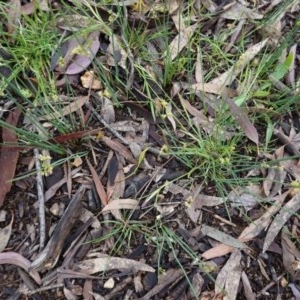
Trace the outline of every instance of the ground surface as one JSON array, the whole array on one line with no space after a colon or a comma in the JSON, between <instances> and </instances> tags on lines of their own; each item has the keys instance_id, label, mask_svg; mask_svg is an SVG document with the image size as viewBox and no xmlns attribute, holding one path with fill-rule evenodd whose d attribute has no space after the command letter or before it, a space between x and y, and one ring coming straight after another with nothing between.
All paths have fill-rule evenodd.
<instances>
[{"instance_id":1,"label":"ground surface","mask_svg":"<svg viewBox=\"0 0 300 300\"><path fill-rule=\"evenodd\" d=\"M1 4L0 99L1 108L0 200L0 299L273 299L300 299L299 278L300 263L299 240L300 178L299 153L300 54L299 50L300 26L299 21L300 5L298 1L122 1L84 1L11 1Z\"/></svg>"}]
</instances>

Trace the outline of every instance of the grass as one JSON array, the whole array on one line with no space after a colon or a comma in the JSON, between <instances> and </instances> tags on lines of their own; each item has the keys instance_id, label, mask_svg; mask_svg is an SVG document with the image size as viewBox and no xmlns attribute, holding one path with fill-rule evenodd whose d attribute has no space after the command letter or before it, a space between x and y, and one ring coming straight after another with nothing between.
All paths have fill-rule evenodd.
<instances>
[{"instance_id":1,"label":"grass","mask_svg":"<svg viewBox=\"0 0 300 300\"><path fill-rule=\"evenodd\" d=\"M150 111L154 119L163 118L165 122L161 124L159 130L168 142L164 148L164 152L177 160L186 171L187 186L192 187L195 182L201 182L203 189L213 188L215 195L226 197L231 190L239 187L245 188L253 182L261 182L263 178L250 178L246 176L249 171L261 168L262 162L258 154L275 151L277 145L272 139L272 131L280 114L297 109L299 97L278 90L270 81L270 74L280 81L287 73L291 62L288 56L282 63L280 59L285 50L291 46L299 28L299 22L281 41L280 46L275 49L268 48L257 55L237 77L233 84L240 89L240 96L233 98L233 102L246 111L251 111L248 115L259 131L262 143L256 146L247 139L224 102L217 96L207 98L207 102L200 103L196 91L189 90L184 96L192 105L207 113L212 107L216 113L207 125L198 124L176 96L171 96L172 83L184 81L190 85L194 83L195 64L199 62L199 54L201 49L200 62L204 71L202 75L204 82L208 82L230 68L247 49L256 31L272 22L286 6L280 4L276 10L262 21L258 21L253 31L241 30L241 37L234 47L235 51L230 52L225 50L234 27L222 28L213 38L200 32L200 24L196 31L200 34L191 36L185 48L175 59L171 58L170 42L176 35L172 30L169 20L168 10L163 11L162 17L153 17L155 26L148 28L148 24L142 22L131 24L128 20L122 5L109 6L110 1L100 1L98 8L94 7L87 1L74 2L72 8L65 4L67 14L75 14L79 12L87 18L92 18L90 27L79 30L76 35L85 34L99 26L108 41L114 33L110 26L115 29L118 38L114 47L121 47L127 54L128 69L114 67L110 68L96 59L92 66L109 93L112 101L117 108L125 108L119 100L119 96L134 97ZM61 92L55 85L55 79L51 70L51 58L55 50L70 37L63 38L55 25L56 18L63 15L63 10L55 15L36 10L32 16L23 16L13 34L7 34L3 28L0 34L3 49L10 54L9 60L0 60L1 65L11 69L9 77L1 82L0 91L9 99L14 99L15 106L20 107L28 121L17 128L11 128L4 120L0 120L0 126L13 129L17 132L21 146L32 146L58 153L63 159L71 153L70 158L80 152L77 144L71 145L55 144L48 141L56 134L72 133L87 127L75 113L64 115L62 110L69 102L61 103L58 96ZM166 253L173 253L174 258L173 263L183 270L186 278L192 288L188 272L181 263L177 253L179 249L195 264L213 280L199 258L199 254L169 228L168 224L158 218L152 220L151 225L138 221L130 221L130 214L124 214L125 222L109 221L103 223L110 231L100 239L93 242L102 243L113 238L114 246L109 254L121 256L130 252L132 246L140 243L136 236L143 236L145 243L157 252L157 269L162 271L164 267L161 263ZM181 12L187 27L192 23L192 5ZM128 79L132 69L139 83L138 94L134 93L133 85ZM101 17L100 4L106 5L109 27ZM69 83L66 95L70 98L78 93ZM43 116L51 115L46 128ZM6 7L1 3L0 9L4 17ZM161 193L161 185L153 194ZM208 16L200 11L201 19Z\"/></svg>"}]
</instances>

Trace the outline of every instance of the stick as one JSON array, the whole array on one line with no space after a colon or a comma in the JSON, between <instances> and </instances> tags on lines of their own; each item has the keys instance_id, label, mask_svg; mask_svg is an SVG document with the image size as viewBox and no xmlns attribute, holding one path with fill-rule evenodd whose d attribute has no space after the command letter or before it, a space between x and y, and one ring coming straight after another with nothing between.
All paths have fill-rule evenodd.
<instances>
[{"instance_id":1,"label":"stick","mask_svg":"<svg viewBox=\"0 0 300 300\"><path fill-rule=\"evenodd\" d=\"M44 203L45 205L44 193L44 189L43 180L41 172L41 166L39 156L39 150L36 148L34 148L34 153L36 170L37 172L36 176L37 188L38 195L39 211L39 218L40 232L39 230L40 238L40 249L41 251L44 247L45 243L45 235L46 237L45 230L46 226L45 225L45 208Z\"/></svg>"}]
</instances>

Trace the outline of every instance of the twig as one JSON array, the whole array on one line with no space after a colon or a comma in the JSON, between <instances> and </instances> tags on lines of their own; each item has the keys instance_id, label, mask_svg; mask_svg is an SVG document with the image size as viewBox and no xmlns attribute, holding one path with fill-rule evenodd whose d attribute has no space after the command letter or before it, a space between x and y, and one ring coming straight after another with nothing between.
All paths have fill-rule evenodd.
<instances>
[{"instance_id":1,"label":"twig","mask_svg":"<svg viewBox=\"0 0 300 300\"><path fill-rule=\"evenodd\" d=\"M114 135L124 144L127 145L129 144L127 140L107 123L95 109L88 103L84 104L92 111L94 115L100 123L104 125L105 127L106 128Z\"/></svg>"},{"instance_id":2,"label":"twig","mask_svg":"<svg viewBox=\"0 0 300 300\"><path fill-rule=\"evenodd\" d=\"M45 202L44 193L44 189L43 180L41 172L41 166L39 158L39 150L36 148L34 148L34 153L36 170L37 172L36 176L37 188L38 195L39 211L39 218L40 232L39 230L40 238L40 247L41 251L44 247L45 243L45 235L46 237L45 230L46 226L45 225L45 208L44 204Z\"/></svg>"},{"instance_id":3,"label":"twig","mask_svg":"<svg viewBox=\"0 0 300 300\"><path fill-rule=\"evenodd\" d=\"M60 284L56 284L44 287L29 291L23 294L30 295L41 292L51 289L63 287L65 285L62 283L58 283Z\"/></svg>"}]
</instances>

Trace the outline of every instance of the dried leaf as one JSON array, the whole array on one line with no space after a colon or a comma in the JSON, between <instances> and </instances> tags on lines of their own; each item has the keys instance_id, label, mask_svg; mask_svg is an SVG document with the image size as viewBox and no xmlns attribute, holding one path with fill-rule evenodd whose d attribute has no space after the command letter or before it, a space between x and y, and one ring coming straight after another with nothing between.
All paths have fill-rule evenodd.
<instances>
[{"instance_id":1,"label":"dried leaf","mask_svg":"<svg viewBox=\"0 0 300 300\"><path fill-rule=\"evenodd\" d=\"M42 282L38 272L34 271L29 271L30 265L31 267L31 262L25 258L21 255L17 253L13 252L3 252L5 253L0 253L0 264L12 264L20 267L26 271L27 272L29 272L29 275L34 279L36 283L41 284Z\"/></svg>"},{"instance_id":2,"label":"dried leaf","mask_svg":"<svg viewBox=\"0 0 300 300\"><path fill-rule=\"evenodd\" d=\"M289 219L292 215L300 209L300 192L298 192L295 196L282 207L280 213L276 216L271 225L265 238L263 248L263 252L267 251L267 250L271 244L274 240L280 230Z\"/></svg>"},{"instance_id":3,"label":"dried leaf","mask_svg":"<svg viewBox=\"0 0 300 300\"><path fill-rule=\"evenodd\" d=\"M188 27L181 30L178 34L172 41L169 46L168 52L163 53L167 56L170 56L170 60L174 60L183 49L188 43L192 34L193 34L195 30L198 26L198 24L194 24L194 25Z\"/></svg>"},{"instance_id":4,"label":"dried leaf","mask_svg":"<svg viewBox=\"0 0 300 300\"><path fill-rule=\"evenodd\" d=\"M103 136L102 139L103 142L109 147L113 150L116 151L127 160L131 163L136 164L136 161L132 155L127 149L126 147L121 144L117 141L116 140L112 140L109 138L105 136Z\"/></svg>"},{"instance_id":5,"label":"dried leaf","mask_svg":"<svg viewBox=\"0 0 300 300\"><path fill-rule=\"evenodd\" d=\"M259 235L262 231L266 229L273 217L280 209L283 203L289 192L290 191L288 191L283 194L276 197L277 199L262 216L258 219L252 222L251 223L248 227L246 227L240 235L239 240L243 242L247 242L253 239Z\"/></svg>"},{"instance_id":6,"label":"dried leaf","mask_svg":"<svg viewBox=\"0 0 300 300\"><path fill-rule=\"evenodd\" d=\"M125 270L129 272L135 272L139 271L148 272L155 272L155 269L148 265L144 263L130 259L125 258L113 257L98 257L100 258L88 259L80 262L75 265L82 271L87 274L92 274L96 273L115 269L120 270Z\"/></svg>"},{"instance_id":7,"label":"dried leaf","mask_svg":"<svg viewBox=\"0 0 300 300\"><path fill-rule=\"evenodd\" d=\"M107 195L99 177L97 173L92 165L88 159L86 159L90 170L92 175L95 186L99 197L101 201L103 206L106 206L108 202Z\"/></svg>"},{"instance_id":8,"label":"dried leaf","mask_svg":"<svg viewBox=\"0 0 300 300\"><path fill-rule=\"evenodd\" d=\"M0 207L2 206L6 195L10 190L12 185L12 181L11 181L14 177L17 163L19 155L19 149L14 149L7 147L1 146L0 163ZM13 130L8 128L2 127L2 141L3 145L15 144L18 142L18 138ZM16 126L21 112L18 108L15 111L11 112L6 120L6 123L12 126Z\"/></svg>"},{"instance_id":9,"label":"dried leaf","mask_svg":"<svg viewBox=\"0 0 300 300\"><path fill-rule=\"evenodd\" d=\"M10 224L5 227L0 229L0 252L2 252L5 248L6 247L11 235L12 227L12 226L14 219L13 214L12 217Z\"/></svg>"},{"instance_id":10,"label":"dried leaf","mask_svg":"<svg viewBox=\"0 0 300 300\"><path fill-rule=\"evenodd\" d=\"M85 46L81 45L82 49L79 49L78 53L83 53L81 54L76 54L71 61L72 61L68 66L65 72L66 74L71 75L77 74L85 70L91 63L94 58L100 47L99 36L99 32L93 32L89 34L88 39L83 43L88 46ZM74 52L75 48L71 50Z\"/></svg>"},{"instance_id":11,"label":"dried leaf","mask_svg":"<svg viewBox=\"0 0 300 300\"><path fill-rule=\"evenodd\" d=\"M283 194L277 197L277 199L273 205L269 209L265 214L258 219L254 221L247 227L243 231L238 238L239 241L245 243L251 240L261 233L269 224L274 214L280 209L282 204L289 193L289 190ZM230 246L224 244L220 244L206 251L201 256L206 259L210 259L228 254L234 250L234 248Z\"/></svg>"},{"instance_id":12,"label":"dried leaf","mask_svg":"<svg viewBox=\"0 0 300 300\"><path fill-rule=\"evenodd\" d=\"M281 238L282 254L283 264L287 272L293 277L295 276L297 269L297 262L300 258L299 251L293 243L289 238L290 232L286 229L288 228L284 228L282 231Z\"/></svg>"},{"instance_id":13,"label":"dried leaf","mask_svg":"<svg viewBox=\"0 0 300 300\"><path fill-rule=\"evenodd\" d=\"M107 49L107 64L111 66L116 66L118 65L124 69L127 69L127 65L128 53L123 49L122 44L119 37L115 34L110 36L110 43Z\"/></svg>"},{"instance_id":14,"label":"dried leaf","mask_svg":"<svg viewBox=\"0 0 300 300\"><path fill-rule=\"evenodd\" d=\"M294 283L290 283L288 286L290 287L292 291L295 298L295 300L300 300L300 292L299 290Z\"/></svg>"},{"instance_id":15,"label":"dried leaf","mask_svg":"<svg viewBox=\"0 0 300 300\"><path fill-rule=\"evenodd\" d=\"M89 98L85 96L81 96L72 98L68 97L66 100L63 96L61 96L61 101L65 100L69 101L70 103L58 111L38 118L38 120L49 120L58 119L62 117L70 114L80 109L83 105L89 101ZM26 122L29 123L31 122L30 119Z\"/></svg>"},{"instance_id":16,"label":"dried leaf","mask_svg":"<svg viewBox=\"0 0 300 300\"><path fill-rule=\"evenodd\" d=\"M245 189L235 189L230 192L227 198L232 204L230 204L234 207L242 207L247 211L251 210L252 209L260 203L262 198L261 191L261 187L253 184L249 186Z\"/></svg>"},{"instance_id":17,"label":"dried leaf","mask_svg":"<svg viewBox=\"0 0 300 300\"><path fill-rule=\"evenodd\" d=\"M123 168L120 166L119 165L119 169L115 179L114 187L113 192L111 198L112 199L118 199L123 197L125 189L125 177Z\"/></svg>"},{"instance_id":18,"label":"dried leaf","mask_svg":"<svg viewBox=\"0 0 300 300\"><path fill-rule=\"evenodd\" d=\"M33 14L37 9L37 8L44 11L49 11L49 7L47 1L48 0L41 0L39 1L33 1L25 4L21 6L21 10L22 14L29 15Z\"/></svg>"},{"instance_id":19,"label":"dried leaf","mask_svg":"<svg viewBox=\"0 0 300 300\"><path fill-rule=\"evenodd\" d=\"M227 255L227 254L232 252L235 249L232 247L224 244L220 244L208 250L203 253L202 253L201 257L208 260L213 258L222 256Z\"/></svg>"},{"instance_id":20,"label":"dried leaf","mask_svg":"<svg viewBox=\"0 0 300 300\"><path fill-rule=\"evenodd\" d=\"M132 199L116 199L118 200L113 200L108 203L102 210L101 212L114 210L125 209L137 209L138 207L139 201Z\"/></svg>"},{"instance_id":21,"label":"dried leaf","mask_svg":"<svg viewBox=\"0 0 300 300\"><path fill-rule=\"evenodd\" d=\"M252 289L251 284L247 275L243 270L242 275L242 277L241 275L243 285L245 298L248 300L255 300L256 298L256 296Z\"/></svg>"},{"instance_id":22,"label":"dried leaf","mask_svg":"<svg viewBox=\"0 0 300 300\"><path fill-rule=\"evenodd\" d=\"M246 245L242 242L235 238L210 226L203 224L201 227L201 231L203 234L208 236L222 243L238 249L242 249L246 248Z\"/></svg>"},{"instance_id":23,"label":"dried leaf","mask_svg":"<svg viewBox=\"0 0 300 300\"><path fill-rule=\"evenodd\" d=\"M232 253L230 257L224 266L219 273L216 280L215 285L215 293L217 294L221 292L224 287L225 289L226 295L223 299L236 299L242 271L240 264L241 258L242 258L241 253L240 251L235 251L237 252Z\"/></svg>"},{"instance_id":24,"label":"dried leaf","mask_svg":"<svg viewBox=\"0 0 300 300\"><path fill-rule=\"evenodd\" d=\"M231 112L233 116L237 121L240 126L248 138L256 144L258 145L259 141L258 133L257 130L248 117L242 110L238 105L236 105L234 101L233 101L229 98L225 97L224 100L229 106Z\"/></svg>"},{"instance_id":25,"label":"dried leaf","mask_svg":"<svg viewBox=\"0 0 300 300\"><path fill-rule=\"evenodd\" d=\"M89 89L98 90L102 89L103 87L102 83L97 78L96 79L93 71L86 71L80 78L82 86L85 88Z\"/></svg>"},{"instance_id":26,"label":"dried leaf","mask_svg":"<svg viewBox=\"0 0 300 300\"><path fill-rule=\"evenodd\" d=\"M198 221L201 214L201 213L200 209L197 209L195 202L195 200L193 196L192 195L187 198L186 198L184 202L186 207L185 211L193 223L197 224Z\"/></svg>"},{"instance_id":27,"label":"dried leaf","mask_svg":"<svg viewBox=\"0 0 300 300\"><path fill-rule=\"evenodd\" d=\"M256 12L252 9L248 8L241 3L237 2L235 2L230 8L221 13L220 17L231 20L235 20L248 19L253 20L257 19L261 19L264 17L263 15Z\"/></svg>"},{"instance_id":28,"label":"dried leaf","mask_svg":"<svg viewBox=\"0 0 300 300\"><path fill-rule=\"evenodd\" d=\"M111 124L115 122L115 112L113 104L111 100L106 97L102 96L104 97L101 97L102 101L101 113L100 113L102 117L106 122L107 124Z\"/></svg>"},{"instance_id":29,"label":"dried leaf","mask_svg":"<svg viewBox=\"0 0 300 300\"><path fill-rule=\"evenodd\" d=\"M197 57L195 67L195 78L197 83L201 83L205 81L203 79L204 77L203 67L202 60L202 52L200 47L198 45L197 52Z\"/></svg>"},{"instance_id":30,"label":"dried leaf","mask_svg":"<svg viewBox=\"0 0 300 300\"><path fill-rule=\"evenodd\" d=\"M241 55L235 65L230 68L230 69L211 81L206 85L212 85L215 89L215 93L222 93L226 87L226 86L230 86L230 85L243 70L248 63L261 51L268 41L268 39L266 39L250 47L245 53Z\"/></svg>"},{"instance_id":31,"label":"dried leaf","mask_svg":"<svg viewBox=\"0 0 300 300\"><path fill-rule=\"evenodd\" d=\"M68 300L73 300L77 298L75 294L70 290L68 289L64 286L63 290L65 298Z\"/></svg>"},{"instance_id":32,"label":"dried leaf","mask_svg":"<svg viewBox=\"0 0 300 300\"><path fill-rule=\"evenodd\" d=\"M194 202L195 200L195 207L200 208L202 208L202 206L208 206L210 207L220 205L225 201L227 200L221 197L204 195L205 194L200 194L196 196Z\"/></svg>"},{"instance_id":33,"label":"dried leaf","mask_svg":"<svg viewBox=\"0 0 300 300\"><path fill-rule=\"evenodd\" d=\"M169 102L166 107L166 115L168 119L172 125L174 131L176 134L176 124L172 110L172 106L171 102Z\"/></svg>"},{"instance_id":34,"label":"dried leaf","mask_svg":"<svg viewBox=\"0 0 300 300\"><path fill-rule=\"evenodd\" d=\"M201 124L206 125L208 123L208 119L207 118L202 112L198 110L190 104L190 102L186 100L178 93L179 94L177 94L183 107L193 116L199 118L197 119L201 120Z\"/></svg>"}]
</instances>

